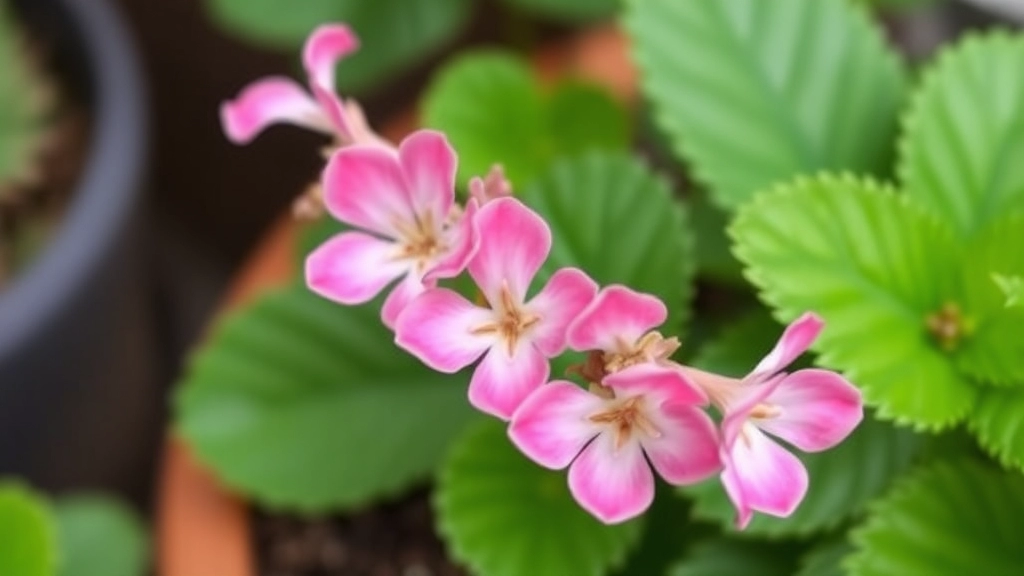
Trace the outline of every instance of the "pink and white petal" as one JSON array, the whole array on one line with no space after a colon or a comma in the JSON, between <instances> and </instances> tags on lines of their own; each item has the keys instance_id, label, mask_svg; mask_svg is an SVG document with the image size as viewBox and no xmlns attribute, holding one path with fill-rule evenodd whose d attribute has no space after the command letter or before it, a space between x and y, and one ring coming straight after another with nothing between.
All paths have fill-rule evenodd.
<instances>
[{"instance_id":1,"label":"pink and white petal","mask_svg":"<svg viewBox=\"0 0 1024 576\"><path fill-rule=\"evenodd\" d=\"M574 268L562 268L555 272L541 291L526 305L526 309L535 314L539 315L541 319L532 332L531 339L546 356L553 357L564 351L566 344L566 333L569 325L594 298L598 290L598 285L581 270Z\"/></svg>"},{"instance_id":2,"label":"pink and white petal","mask_svg":"<svg viewBox=\"0 0 1024 576\"><path fill-rule=\"evenodd\" d=\"M508 431L510 439L524 454L542 466L553 469L560 469L568 466L590 440L600 433L601 427L588 419L590 415L600 412L606 401L574 384L564 381L554 381L538 388L525 399L514 413Z\"/></svg>"},{"instance_id":3,"label":"pink and white petal","mask_svg":"<svg viewBox=\"0 0 1024 576\"><path fill-rule=\"evenodd\" d=\"M443 236L445 244L449 246L448 251L440 256L437 264L426 272L425 278L450 278L455 277L462 273L479 248L479 229L476 217L478 202L474 199L469 199L459 220L446 229Z\"/></svg>"},{"instance_id":4,"label":"pink and white petal","mask_svg":"<svg viewBox=\"0 0 1024 576\"><path fill-rule=\"evenodd\" d=\"M532 280L547 257L551 246L551 231L544 219L514 198L503 198L486 203L479 211L476 217L480 234L478 251L468 266L468 271L493 307L500 305L500 295L503 285L507 285L517 303L522 303Z\"/></svg>"},{"instance_id":5,"label":"pink and white petal","mask_svg":"<svg viewBox=\"0 0 1024 576\"><path fill-rule=\"evenodd\" d=\"M399 145L399 158L405 177L414 211L422 220L428 217L436 229L440 229L454 203L457 160L455 152L443 134L432 130L418 130L404 139Z\"/></svg>"},{"instance_id":6,"label":"pink and white petal","mask_svg":"<svg viewBox=\"0 0 1024 576\"><path fill-rule=\"evenodd\" d=\"M807 470L796 457L751 425L744 427L742 438L725 455L725 468L721 477L726 491L737 510L737 527L743 529L748 523L754 510L780 517L788 517L797 507L806 493L808 482Z\"/></svg>"},{"instance_id":7,"label":"pink and white petal","mask_svg":"<svg viewBox=\"0 0 1024 576\"><path fill-rule=\"evenodd\" d=\"M470 403L479 410L505 420L509 420L517 409L528 396L547 381L550 370L548 359L531 343L521 343L513 354L509 354L504 341L499 341L489 350L475 370L470 383L468 395Z\"/></svg>"},{"instance_id":8,"label":"pink and white petal","mask_svg":"<svg viewBox=\"0 0 1024 576\"><path fill-rule=\"evenodd\" d=\"M605 377L602 383L615 391L618 397L626 397L645 396L645 401L655 408L666 403L682 405L706 405L709 401L703 390L686 377L681 371L672 367L652 363L636 364Z\"/></svg>"},{"instance_id":9,"label":"pink and white petal","mask_svg":"<svg viewBox=\"0 0 1024 576\"><path fill-rule=\"evenodd\" d=\"M728 451L737 440L740 433L755 407L766 400L776 389L782 381L786 378L787 374L783 373L771 377L767 382L738 383L728 397L728 402L724 407L724 412L721 426L723 447Z\"/></svg>"},{"instance_id":10,"label":"pink and white petal","mask_svg":"<svg viewBox=\"0 0 1024 576\"><path fill-rule=\"evenodd\" d=\"M622 285L610 285L601 290L593 301L570 326L567 335L569 348L579 351L600 350L615 351L618 347L618 339L626 340L631 344L647 332L664 323L667 317L667 308L657 297L634 291Z\"/></svg>"},{"instance_id":11,"label":"pink and white petal","mask_svg":"<svg viewBox=\"0 0 1024 576\"><path fill-rule=\"evenodd\" d=\"M327 133L331 133L331 125L315 100L308 94L306 90L290 79L282 77L270 77L258 80L242 89L235 99L222 103L220 110L220 115L222 126L229 140L237 144L247 144L267 127L273 124L282 123L292 124Z\"/></svg>"},{"instance_id":12,"label":"pink and white petal","mask_svg":"<svg viewBox=\"0 0 1024 576\"><path fill-rule=\"evenodd\" d=\"M702 409L690 405L667 403L658 410L650 410L647 414L661 435L656 438L642 437L641 443L654 469L669 483L675 485L693 484L709 477L722 470L719 439L714 423Z\"/></svg>"},{"instance_id":13,"label":"pink and white petal","mask_svg":"<svg viewBox=\"0 0 1024 576\"><path fill-rule=\"evenodd\" d=\"M755 379L773 375L787 366L808 349L820 333L825 323L816 314L808 312L787 326L783 334L773 349L760 361L750 375Z\"/></svg>"},{"instance_id":14,"label":"pink and white petal","mask_svg":"<svg viewBox=\"0 0 1024 576\"><path fill-rule=\"evenodd\" d=\"M381 314L382 323L387 327L393 330L397 318L407 305L426 290L436 286L436 282L432 281L423 282L415 270L410 270L405 276L392 290L382 305Z\"/></svg>"},{"instance_id":15,"label":"pink and white petal","mask_svg":"<svg viewBox=\"0 0 1024 576\"><path fill-rule=\"evenodd\" d=\"M329 159L322 178L325 205L330 213L342 222L396 239L402 238L404 227L411 226L415 222L401 169L396 155L389 150L376 146L361 145L341 148Z\"/></svg>"},{"instance_id":16,"label":"pink and white petal","mask_svg":"<svg viewBox=\"0 0 1024 576\"><path fill-rule=\"evenodd\" d=\"M356 143L356 138L357 127L353 125L353 121L341 99L332 91L312 83L310 89L318 105L327 119L331 130L336 136L337 144L346 145Z\"/></svg>"},{"instance_id":17,"label":"pink and white petal","mask_svg":"<svg viewBox=\"0 0 1024 576\"><path fill-rule=\"evenodd\" d=\"M863 405L860 391L840 375L830 371L818 369L808 369L798 371L785 377L765 401L781 410L781 414L774 418L751 420L755 425L804 451L813 452L824 450L835 446L848 436L863 419Z\"/></svg>"},{"instance_id":18,"label":"pink and white petal","mask_svg":"<svg viewBox=\"0 0 1024 576\"><path fill-rule=\"evenodd\" d=\"M616 449L613 434L604 433L595 438L580 454L570 467L568 478L569 488L574 497L583 508L606 524L616 524L633 518L644 512L654 500L654 477L638 442L630 441Z\"/></svg>"},{"instance_id":19,"label":"pink and white petal","mask_svg":"<svg viewBox=\"0 0 1024 576\"><path fill-rule=\"evenodd\" d=\"M432 288L420 295L407 305L398 316L394 324L396 344L412 354L434 370L446 373L454 373L469 365L488 349L495 338L473 334L473 329L493 320L493 312L476 306L457 293L444 288Z\"/></svg>"},{"instance_id":20,"label":"pink and white petal","mask_svg":"<svg viewBox=\"0 0 1024 576\"><path fill-rule=\"evenodd\" d=\"M303 49L302 60L311 84L330 91L335 92L335 71L338 61L359 48L359 40L349 27L343 24L335 23L319 25L307 39Z\"/></svg>"},{"instance_id":21,"label":"pink and white petal","mask_svg":"<svg viewBox=\"0 0 1024 576\"><path fill-rule=\"evenodd\" d=\"M305 264L305 275L306 283L312 291L328 299L348 305L360 304L369 301L390 283L406 273L408 266L393 259L397 249L394 243L360 232L351 231L339 234L329 239L308 255Z\"/></svg>"}]
</instances>

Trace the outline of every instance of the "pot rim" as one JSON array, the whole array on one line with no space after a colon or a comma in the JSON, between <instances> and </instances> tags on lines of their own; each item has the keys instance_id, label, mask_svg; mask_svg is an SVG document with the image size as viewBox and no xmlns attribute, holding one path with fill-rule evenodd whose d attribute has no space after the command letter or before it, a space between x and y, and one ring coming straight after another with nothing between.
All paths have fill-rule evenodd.
<instances>
[{"instance_id":1,"label":"pot rim","mask_svg":"<svg viewBox=\"0 0 1024 576\"><path fill-rule=\"evenodd\" d=\"M57 0L54 7L65 12L81 45L86 73L92 123L84 166L67 208L48 244L24 273L17 275L0 295L0 360L17 354L70 305L79 289L91 280L132 214L141 191L147 147L147 118L144 87L136 48L121 17L107 0Z\"/></svg>"}]
</instances>

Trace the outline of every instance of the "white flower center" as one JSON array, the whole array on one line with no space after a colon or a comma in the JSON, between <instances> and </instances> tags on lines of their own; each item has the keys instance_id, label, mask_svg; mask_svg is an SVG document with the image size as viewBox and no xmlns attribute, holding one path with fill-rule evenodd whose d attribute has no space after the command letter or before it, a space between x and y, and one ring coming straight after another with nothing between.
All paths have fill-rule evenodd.
<instances>
[{"instance_id":1,"label":"white flower center","mask_svg":"<svg viewBox=\"0 0 1024 576\"><path fill-rule=\"evenodd\" d=\"M506 283L503 283L500 294L500 303L495 312L495 320L473 328L470 333L477 335L496 334L505 344L509 356L513 356L518 345L519 340L541 321L542 317L525 309L516 301Z\"/></svg>"},{"instance_id":2,"label":"white flower center","mask_svg":"<svg viewBox=\"0 0 1024 576\"><path fill-rule=\"evenodd\" d=\"M646 408L643 396L635 396L630 398L614 401L604 410L588 417L589 421L605 425L613 435L615 450L620 450L637 432L653 439L662 437L662 433L646 413Z\"/></svg>"}]
</instances>

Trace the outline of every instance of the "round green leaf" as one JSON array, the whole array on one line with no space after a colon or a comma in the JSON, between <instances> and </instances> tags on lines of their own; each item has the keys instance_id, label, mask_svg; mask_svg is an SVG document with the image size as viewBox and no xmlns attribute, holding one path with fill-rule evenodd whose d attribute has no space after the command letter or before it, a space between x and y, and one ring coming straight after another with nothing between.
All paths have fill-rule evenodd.
<instances>
[{"instance_id":1,"label":"round green leaf","mask_svg":"<svg viewBox=\"0 0 1024 576\"><path fill-rule=\"evenodd\" d=\"M708 185L720 205L734 208L750 198L755 191L795 175L823 169L847 169L861 173L885 174L890 170L891 146L904 89L904 71L863 8L844 1L794 0L771 2L756 0L681 1L677 0L628 0L626 7L626 24L632 38L635 58L642 70L642 88L655 107L656 119L671 138L676 153L690 161L697 179Z\"/></svg>"},{"instance_id":2,"label":"round green leaf","mask_svg":"<svg viewBox=\"0 0 1024 576\"><path fill-rule=\"evenodd\" d=\"M915 94L905 123L900 162L901 177L907 192L914 201L933 210L953 226L962 237L969 238L983 230L987 224L1011 211L1024 209L1024 136L1024 66L1024 38L1005 32L994 32L983 36L971 36L943 54L925 76L922 86Z\"/></svg>"},{"instance_id":3,"label":"round green leaf","mask_svg":"<svg viewBox=\"0 0 1024 576\"><path fill-rule=\"evenodd\" d=\"M459 178L463 183L473 176L485 174L494 164L501 164L513 185L520 186L530 181L558 156L575 153L589 148L608 149L624 149L628 143L628 120L622 108L601 89L574 81L559 85L550 96L543 94L528 64L520 58L503 52L477 52L456 59L440 71L429 88L423 104L425 125L445 131L459 155Z\"/></svg>"},{"instance_id":4,"label":"round green leaf","mask_svg":"<svg viewBox=\"0 0 1024 576\"><path fill-rule=\"evenodd\" d=\"M688 320L694 273L693 242L683 205L673 200L668 184L639 161L624 154L596 152L559 162L532 185L521 191L520 198L544 217L551 227L554 241L551 255L545 267L547 275L561 267L574 266L582 269L601 285L620 283L660 297L669 308L669 319L664 330L668 334L681 336L684 320Z\"/></svg>"},{"instance_id":5,"label":"round green leaf","mask_svg":"<svg viewBox=\"0 0 1024 576\"><path fill-rule=\"evenodd\" d=\"M816 453L803 453L793 450L807 468L810 484L804 500L789 518L779 518L757 513L742 535L778 537L808 536L816 532L833 529L846 520L860 513L870 501L884 492L893 480L899 477L911 464L919 446L918 437L911 432L874 419L868 416L842 444L828 451ZM686 489L696 499L693 512L696 518L718 522L728 531L734 530L735 511L717 478Z\"/></svg>"},{"instance_id":6,"label":"round green leaf","mask_svg":"<svg viewBox=\"0 0 1024 576\"><path fill-rule=\"evenodd\" d=\"M15 576L51 576L55 574L57 560L55 531L49 505L46 498L18 482L7 480L0 483L0 574Z\"/></svg>"},{"instance_id":7,"label":"round green leaf","mask_svg":"<svg viewBox=\"0 0 1024 576\"><path fill-rule=\"evenodd\" d=\"M761 289L761 298L774 307L779 318L788 321L807 311L815 311L825 319L827 325L816 345L819 364L840 370L863 391L866 402L878 408L878 415L924 429L939 429L956 423L970 411L977 393L972 383L958 372L952 357L939 349L926 329L926 318L956 297L955 273L959 268L959 250L948 229L883 186L849 177L823 175L790 183L761 194L739 211L730 231L736 243L734 252L747 267L747 277Z\"/></svg>"},{"instance_id":8,"label":"round green leaf","mask_svg":"<svg viewBox=\"0 0 1024 576\"><path fill-rule=\"evenodd\" d=\"M1024 477L993 468L985 463L965 460L956 462L941 462L919 471L902 482L887 496L873 505L871 515L864 525L855 530L851 538L857 550L844 563L849 576L889 576L899 574L919 576L946 576L963 575L1010 576L1018 574L1024 561L1024 549L1020 542L1021 519L1024 515Z\"/></svg>"},{"instance_id":9,"label":"round green leaf","mask_svg":"<svg viewBox=\"0 0 1024 576\"><path fill-rule=\"evenodd\" d=\"M504 0L507 4L529 10L551 18L573 22L599 19L614 16L618 10L621 0Z\"/></svg>"},{"instance_id":10,"label":"round green leaf","mask_svg":"<svg viewBox=\"0 0 1024 576\"><path fill-rule=\"evenodd\" d=\"M823 543L815 547L802 558L800 564L800 570L796 576L847 576L842 567L842 561L852 550L852 546L844 540Z\"/></svg>"},{"instance_id":11,"label":"round green leaf","mask_svg":"<svg viewBox=\"0 0 1024 576\"><path fill-rule=\"evenodd\" d=\"M59 576L142 576L146 574L149 554L146 529L133 510L121 503L108 497L93 495L80 495L57 500L55 511L60 541L61 561Z\"/></svg>"},{"instance_id":12,"label":"round green leaf","mask_svg":"<svg viewBox=\"0 0 1024 576\"><path fill-rule=\"evenodd\" d=\"M981 394L975 410L969 415L968 425L984 448L1003 463L1024 471L1024 390L1015 389L994 389L984 390Z\"/></svg>"},{"instance_id":13,"label":"round green leaf","mask_svg":"<svg viewBox=\"0 0 1024 576\"><path fill-rule=\"evenodd\" d=\"M300 285L268 295L226 320L197 356L177 396L178 426L201 457L226 483L272 507L319 511L357 506L375 498L394 493L431 474L450 443L474 415L467 402L465 378L434 372L393 345L393 336L379 321L379 301L358 307L344 307L315 296Z\"/></svg>"},{"instance_id":14,"label":"round green leaf","mask_svg":"<svg viewBox=\"0 0 1024 576\"><path fill-rule=\"evenodd\" d=\"M518 452L508 439L503 424L488 421L470 430L453 449L441 472L435 499L440 528L454 557L467 565L473 573L482 576L597 576L605 574L624 560L628 551L638 540L642 530L642 519L611 526L602 524L579 506L569 494L565 471L551 471L540 467Z\"/></svg>"},{"instance_id":15,"label":"round green leaf","mask_svg":"<svg viewBox=\"0 0 1024 576\"><path fill-rule=\"evenodd\" d=\"M801 550L799 546L791 543L780 544L754 541L742 541L720 538L698 544L684 559L669 570L668 576L791 576L796 570L796 558Z\"/></svg>"},{"instance_id":16,"label":"round green leaf","mask_svg":"<svg viewBox=\"0 0 1024 576\"><path fill-rule=\"evenodd\" d=\"M348 23L361 39L360 52L345 59L338 69L339 83L348 90L364 89L374 82L397 72L437 51L463 28L468 20L473 5L469 0L302 0L208 0L214 18L228 30L259 44L290 51L298 49L312 30L318 25L330 22Z\"/></svg>"}]
</instances>

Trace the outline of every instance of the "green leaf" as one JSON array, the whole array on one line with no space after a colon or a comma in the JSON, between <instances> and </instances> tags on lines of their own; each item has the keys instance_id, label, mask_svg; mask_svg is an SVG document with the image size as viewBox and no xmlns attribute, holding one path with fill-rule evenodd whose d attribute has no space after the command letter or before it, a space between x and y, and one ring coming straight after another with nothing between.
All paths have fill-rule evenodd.
<instances>
[{"instance_id":1,"label":"green leaf","mask_svg":"<svg viewBox=\"0 0 1024 576\"><path fill-rule=\"evenodd\" d=\"M108 497L93 495L78 495L58 500L55 507L61 550L61 565L58 576L142 576L147 573L149 550L146 530L140 518L127 506Z\"/></svg>"},{"instance_id":2,"label":"green leaf","mask_svg":"<svg viewBox=\"0 0 1024 576\"><path fill-rule=\"evenodd\" d=\"M771 317L769 312L763 308L758 308L723 327L719 333L700 348L691 363L695 368L728 376L740 378L749 373L764 356L768 354L782 333L783 327Z\"/></svg>"},{"instance_id":3,"label":"green leaf","mask_svg":"<svg viewBox=\"0 0 1024 576\"><path fill-rule=\"evenodd\" d=\"M642 520L638 519L614 526L603 525L579 506L570 496L564 471L551 471L540 467L518 452L509 440L501 423L488 421L469 431L453 449L440 474L435 500L440 529L454 557L479 576L598 576L621 564L630 548L637 542L642 530Z\"/></svg>"},{"instance_id":4,"label":"green leaf","mask_svg":"<svg viewBox=\"0 0 1024 576\"><path fill-rule=\"evenodd\" d=\"M300 285L269 294L225 321L195 359L177 398L179 427L203 460L229 485L271 507L315 511L350 508L399 491L432 473L451 441L473 416L466 399L466 383L463 377L436 373L394 346L392 334L379 321L379 300L360 307L343 307L313 295Z\"/></svg>"},{"instance_id":5,"label":"green leaf","mask_svg":"<svg viewBox=\"0 0 1024 576\"><path fill-rule=\"evenodd\" d=\"M1024 99L1024 38L1005 32L995 32L982 36L971 36L943 54L928 73L913 99L904 127L905 137L901 147L900 172L905 189L913 200L941 215L963 238L970 238L984 229L987 224L1011 211L1024 209L1024 140L1024 109L1019 105Z\"/></svg>"},{"instance_id":6,"label":"green leaf","mask_svg":"<svg viewBox=\"0 0 1024 576\"><path fill-rule=\"evenodd\" d=\"M7 479L0 483L0 574L15 576L51 576L55 574L57 560L55 531L49 504L45 497L18 482Z\"/></svg>"},{"instance_id":7,"label":"green leaf","mask_svg":"<svg viewBox=\"0 0 1024 576\"><path fill-rule=\"evenodd\" d=\"M621 0L503 0L506 4L528 10L550 18L572 22L593 20L613 17L618 11Z\"/></svg>"},{"instance_id":8,"label":"green leaf","mask_svg":"<svg viewBox=\"0 0 1024 576\"><path fill-rule=\"evenodd\" d=\"M46 118L50 110L53 99L48 93L40 72L32 65L36 59L30 48L29 43L10 14L6 2L0 5L0 71L0 129L0 201L5 201L4 196L12 182L30 179L34 169L38 168L36 156L43 145L47 126Z\"/></svg>"},{"instance_id":9,"label":"green leaf","mask_svg":"<svg viewBox=\"0 0 1024 576\"><path fill-rule=\"evenodd\" d=\"M796 576L847 576L842 567L842 561L852 550L852 546L844 540L838 540L818 545L801 558L799 571Z\"/></svg>"},{"instance_id":10,"label":"green leaf","mask_svg":"<svg viewBox=\"0 0 1024 576\"><path fill-rule=\"evenodd\" d=\"M868 416L846 440L835 448L824 452L808 453L794 452L806 466L810 480L809 488L804 500L789 518L779 518L757 513L742 535L771 537L808 536L816 532L833 529L846 520L859 514L871 500L883 493L893 481L909 468L920 445L918 437L908 430L895 427ZM734 530L735 511L717 478L686 489L686 493L695 497L694 517L718 522L728 531Z\"/></svg>"},{"instance_id":11,"label":"green leaf","mask_svg":"<svg viewBox=\"0 0 1024 576\"><path fill-rule=\"evenodd\" d=\"M714 199L723 207L735 208L751 197L756 190L799 174L830 168L883 175L889 172L893 136L905 86L904 71L863 8L844 1L796 0L775 3L758 0L681 1L675 0L629 0L626 5L626 25L632 38L635 58L642 71L642 88L655 107L656 118L672 140L676 153L690 161L697 179L710 187Z\"/></svg>"},{"instance_id":12,"label":"green leaf","mask_svg":"<svg viewBox=\"0 0 1024 576\"><path fill-rule=\"evenodd\" d=\"M472 4L469 0L303 0L208 0L213 17L227 30L260 45L290 51L296 51L315 27L328 22L344 22L351 26L360 38L361 46L359 52L345 59L338 69L339 84L347 90L364 90L375 82L397 73L435 53L464 27L470 16Z\"/></svg>"},{"instance_id":13,"label":"green leaf","mask_svg":"<svg viewBox=\"0 0 1024 576\"><path fill-rule=\"evenodd\" d=\"M969 427L983 447L1005 465L1012 466L1024 471L1024 390L1017 388L1012 389L994 389L984 390L981 394L975 410L969 415Z\"/></svg>"},{"instance_id":14,"label":"green leaf","mask_svg":"<svg viewBox=\"0 0 1024 576\"><path fill-rule=\"evenodd\" d=\"M714 205L706 193L690 195L688 205L692 214L693 227L696 238L696 256L698 273L701 277L719 283L734 285L745 285L742 275L742 267L731 251L731 243L726 234L729 216L724 210Z\"/></svg>"},{"instance_id":15,"label":"green leaf","mask_svg":"<svg viewBox=\"0 0 1024 576\"><path fill-rule=\"evenodd\" d=\"M531 180L558 156L575 153L590 148L622 150L629 144L628 120L623 110L601 89L574 81L561 85L550 96L542 92L528 64L520 58L503 52L475 52L454 60L438 73L428 90L423 104L425 125L445 131L459 155L459 179L463 183L473 176L485 174L496 162L502 164L509 179L518 187Z\"/></svg>"},{"instance_id":16,"label":"green leaf","mask_svg":"<svg viewBox=\"0 0 1024 576\"><path fill-rule=\"evenodd\" d=\"M668 576L791 576L796 570L796 558L800 551L800 546L790 543L771 543L755 541L743 541L720 538L698 544L684 559L669 570Z\"/></svg>"},{"instance_id":17,"label":"green leaf","mask_svg":"<svg viewBox=\"0 0 1024 576\"><path fill-rule=\"evenodd\" d=\"M1024 550L1020 545L1020 520L1024 515L1024 477L996 469L980 462L965 460L957 462L941 462L919 471L902 482L887 496L873 505L873 513L863 525L854 531L852 539L857 551L844 562L849 576L887 576L901 574L920 576L943 576L976 574L1009 576L1019 573L1024 557Z\"/></svg>"},{"instance_id":18,"label":"green leaf","mask_svg":"<svg viewBox=\"0 0 1024 576\"><path fill-rule=\"evenodd\" d=\"M971 408L978 391L956 368L951 357L939 349L926 327L926 318L957 294L954 277L959 267L959 250L949 230L886 187L849 177L823 175L784 185L760 195L740 211L731 228L737 256L747 265L747 277L761 289L761 298L775 308L778 319L788 321L809 310L818 312L828 324L814 347L820 353L819 364L843 371L863 392L867 403L878 408L878 416L933 430L948 427L962 419Z\"/></svg>"},{"instance_id":19,"label":"green leaf","mask_svg":"<svg viewBox=\"0 0 1024 576\"><path fill-rule=\"evenodd\" d=\"M1017 276L1004 276L1000 274L994 273L992 279L1003 293L1006 299L1005 304L1006 307L1024 307L1024 278Z\"/></svg>"},{"instance_id":20,"label":"green leaf","mask_svg":"<svg viewBox=\"0 0 1024 576\"><path fill-rule=\"evenodd\" d=\"M546 275L564 266L575 266L585 271L602 286L614 283L625 284L636 290L656 295L666 303L670 312L665 333L682 336L683 323L688 320L694 273L693 242L683 205L674 201L667 183L639 161L625 154L595 152L556 163L538 180L521 191L520 198L544 217L551 227L554 241L551 255L545 267Z\"/></svg>"}]
</instances>

